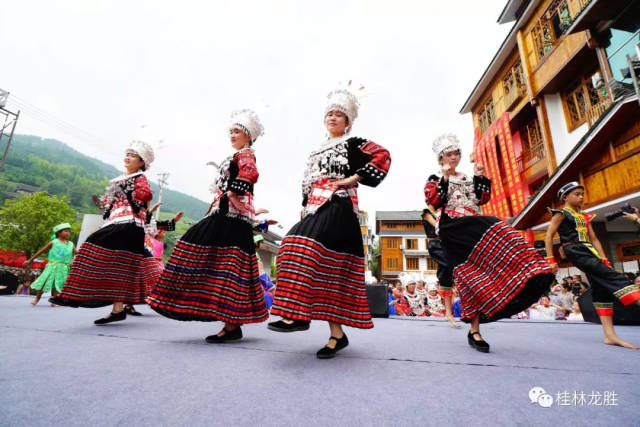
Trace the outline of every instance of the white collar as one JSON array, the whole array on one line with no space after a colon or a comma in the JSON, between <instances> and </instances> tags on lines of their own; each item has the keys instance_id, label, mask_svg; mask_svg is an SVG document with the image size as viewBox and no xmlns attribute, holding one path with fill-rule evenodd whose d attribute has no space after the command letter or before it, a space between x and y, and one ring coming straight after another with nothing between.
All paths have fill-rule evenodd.
<instances>
[{"instance_id":1,"label":"white collar","mask_svg":"<svg viewBox=\"0 0 640 427\"><path fill-rule=\"evenodd\" d=\"M310 154L313 155L323 152L341 144L349 138L350 137L346 134L336 138L327 138L326 140L322 141L321 147L319 149L315 150Z\"/></svg>"},{"instance_id":2,"label":"white collar","mask_svg":"<svg viewBox=\"0 0 640 427\"><path fill-rule=\"evenodd\" d=\"M143 171L139 171L132 174L128 174L121 175L117 177L112 179L109 181L110 183L117 182L123 180L140 175L143 175Z\"/></svg>"}]
</instances>

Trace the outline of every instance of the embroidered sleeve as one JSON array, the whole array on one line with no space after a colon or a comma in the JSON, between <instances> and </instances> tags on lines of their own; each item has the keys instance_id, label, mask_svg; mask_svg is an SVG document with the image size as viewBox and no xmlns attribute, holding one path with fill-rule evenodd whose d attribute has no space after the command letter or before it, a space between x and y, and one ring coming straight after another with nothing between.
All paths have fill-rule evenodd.
<instances>
[{"instance_id":1,"label":"embroidered sleeve","mask_svg":"<svg viewBox=\"0 0 640 427\"><path fill-rule=\"evenodd\" d=\"M477 176L477 175L473 177L474 191L480 205L488 203L490 199L491 195L491 181L489 178L482 176Z\"/></svg>"},{"instance_id":2,"label":"embroidered sleeve","mask_svg":"<svg viewBox=\"0 0 640 427\"><path fill-rule=\"evenodd\" d=\"M243 195L248 192L252 191L253 185L257 182L259 174L257 169L255 157L251 151L245 150L235 154L233 160L238 165L238 174L231 182L229 188L231 191L238 195Z\"/></svg>"},{"instance_id":3,"label":"embroidered sleeve","mask_svg":"<svg viewBox=\"0 0 640 427\"><path fill-rule=\"evenodd\" d=\"M133 200L142 204L145 204L153 199L153 194L151 189L145 176L141 175L137 177L134 183Z\"/></svg>"},{"instance_id":4,"label":"embroidered sleeve","mask_svg":"<svg viewBox=\"0 0 640 427\"><path fill-rule=\"evenodd\" d=\"M438 209L444 205L446 201L448 189L448 182L441 178L435 175L431 175L428 179L424 188L426 203L431 205L435 208Z\"/></svg>"},{"instance_id":5,"label":"embroidered sleeve","mask_svg":"<svg viewBox=\"0 0 640 427\"><path fill-rule=\"evenodd\" d=\"M157 221L156 224L158 230L171 231L175 231L175 223L174 219L169 219L171 220L167 220Z\"/></svg>"},{"instance_id":6,"label":"embroidered sleeve","mask_svg":"<svg viewBox=\"0 0 640 427\"><path fill-rule=\"evenodd\" d=\"M356 161L354 162L350 159L353 168L358 175L362 177L360 183L368 186L375 187L381 183L388 173L391 163L391 159L389 151L383 147L373 142L360 138L349 138L350 153L353 147L357 150Z\"/></svg>"}]
</instances>

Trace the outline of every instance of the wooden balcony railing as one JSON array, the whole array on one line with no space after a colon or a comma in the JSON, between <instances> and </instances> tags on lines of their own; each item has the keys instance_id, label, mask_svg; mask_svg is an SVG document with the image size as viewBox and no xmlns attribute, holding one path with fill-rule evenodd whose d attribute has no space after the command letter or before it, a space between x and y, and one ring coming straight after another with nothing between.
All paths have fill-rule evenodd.
<instances>
[{"instance_id":1,"label":"wooden balcony railing","mask_svg":"<svg viewBox=\"0 0 640 427\"><path fill-rule=\"evenodd\" d=\"M526 92L526 88L525 85L515 85L510 88L509 93L506 93L503 99L504 105L504 111L511 111L511 109L518 101L522 99Z\"/></svg>"},{"instance_id":2,"label":"wooden balcony railing","mask_svg":"<svg viewBox=\"0 0 640 427\"><path fill-rule=\"evenodd\" d=\"M602 115L608 108L612 104L608 97L596 104L591 106L586 112L586 117L589 127L593 126L593 125Z\"/></svg>"},{"instance_id":3,"label":"wooden balcony railing","mask_svg":"<svg viewBox=\"0 0 640 427\"><path fill-rule=\"evenodd\" d=\"M546 11L542 15L531 31L531 35L534 41L536 58L532 66L534 66L549 52L557 45L559 40L571 26L575 20L582 12L593 0L554 0Z\"/></svg>"},{"instance_id":4,"label":"wooden balcony railing","mask_svg":"<svg viewBox=\"0 0 640 427\"><path fill-rule=\"evenodd\" d=\"M594 0L569 0L569 5L571 9L571 17L572 21Z\"/></svg>"},{"instance_id":5,"label":"wooden balcony railing","mask_svg":"<svg viewBox=\"0 0 640 427\"><path fill-rule=\"evenodd\" d=\"M522 172L529 168L539 161L543 159L545 153L544 146L541 142L528 150L524 151L521 156L517 158L517 162L518 170Z\"/></svg>"}]
</instances>

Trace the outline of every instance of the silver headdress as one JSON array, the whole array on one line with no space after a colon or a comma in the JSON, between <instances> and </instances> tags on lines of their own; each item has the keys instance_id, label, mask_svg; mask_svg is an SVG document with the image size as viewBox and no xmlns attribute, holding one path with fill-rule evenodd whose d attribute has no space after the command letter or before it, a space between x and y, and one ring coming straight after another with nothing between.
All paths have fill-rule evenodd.
<instances>
[{"instance_id":1,"label":"silver headdress","mask_svg":"<svg viewBox=\"0 0 640 427\"><path fill-rule=\"evenodd\" d=\"M358 99L352 92L347 89L337 89L330 92L327 96L327 104L325 108L325 116L331 111L337 110L343 113L347 116L349 122L345 130L345 133L349 133L355 120L358 116L358 112L359 104Z\"/></svg>"},{"instance_id":2,"label":"silver headdress","mask_svg":"<svg viewBox=\"0 0 640 427\"><path fill-rule=\"evenodd\" d=\"M264 134L264 129L256 113L249 109L244 109L232 112L229 129L238 129L242 131L250 137L252 142L255 142L258 137Z\"/></svg>"},{"instance_id":3,"label":"silver headdress","mask_svg":"<svg viewBox=\"0 0 640 427\"><path fill-rule=\"evenodd\" d=\"M145 164L145 169L149 169L155 158L153 149L150 145L143 141L137 140L133 140L129 145L125 152L132 152L138 155L142 159Z\"/></svg>"},{"instance_id":4,"label":"silver headdress","mask_svg":"<svg viewBox=\"0 0 640 427\"><path fill-rule=\"evenodd\" d=\"M426 274L428 275L424 275L426 285L428 287L432 285L436 286L438 281L436 276L432 274Z\"/></svg>"},{"instance_id":5,"label":"silver headdress","mask_svg":"<svg viewBox=\"0 0 640 427\"><path fill-rule=\"evenodd\" d=\"M411 283L415 284L417 282L416 277L412 274L403 272L398 277L401 282L405 288Z\"/></svg>"},{"instance_id":6,"label":"silver headdress","mask_svg":"<svg viewBox=\"0 0 640 427\"><path fill-rule=\"evenodd\" d=\"M433 141L432 145L432 149L435 154L440 158L445 152L456 151L461 151L460 142L455 134L444 134L439 136Z\"/></svg>"}]
</instances>

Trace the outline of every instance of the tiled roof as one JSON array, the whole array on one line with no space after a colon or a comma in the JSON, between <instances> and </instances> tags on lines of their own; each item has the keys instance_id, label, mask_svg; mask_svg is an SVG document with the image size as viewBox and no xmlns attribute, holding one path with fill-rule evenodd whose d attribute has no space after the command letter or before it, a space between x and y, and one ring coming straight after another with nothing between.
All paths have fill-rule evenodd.
<instances>
[{"instance_id":1,"label":"tiled roof","mask_svg":"<svg viewBox=\"0 0 640 427\"><path fill-rule=\"evenodd\" d=\"M422 211L415 210L417 211L376 211L376 221L382 220L387 221L421 221Z\"/></svg>"}]
</instances>

